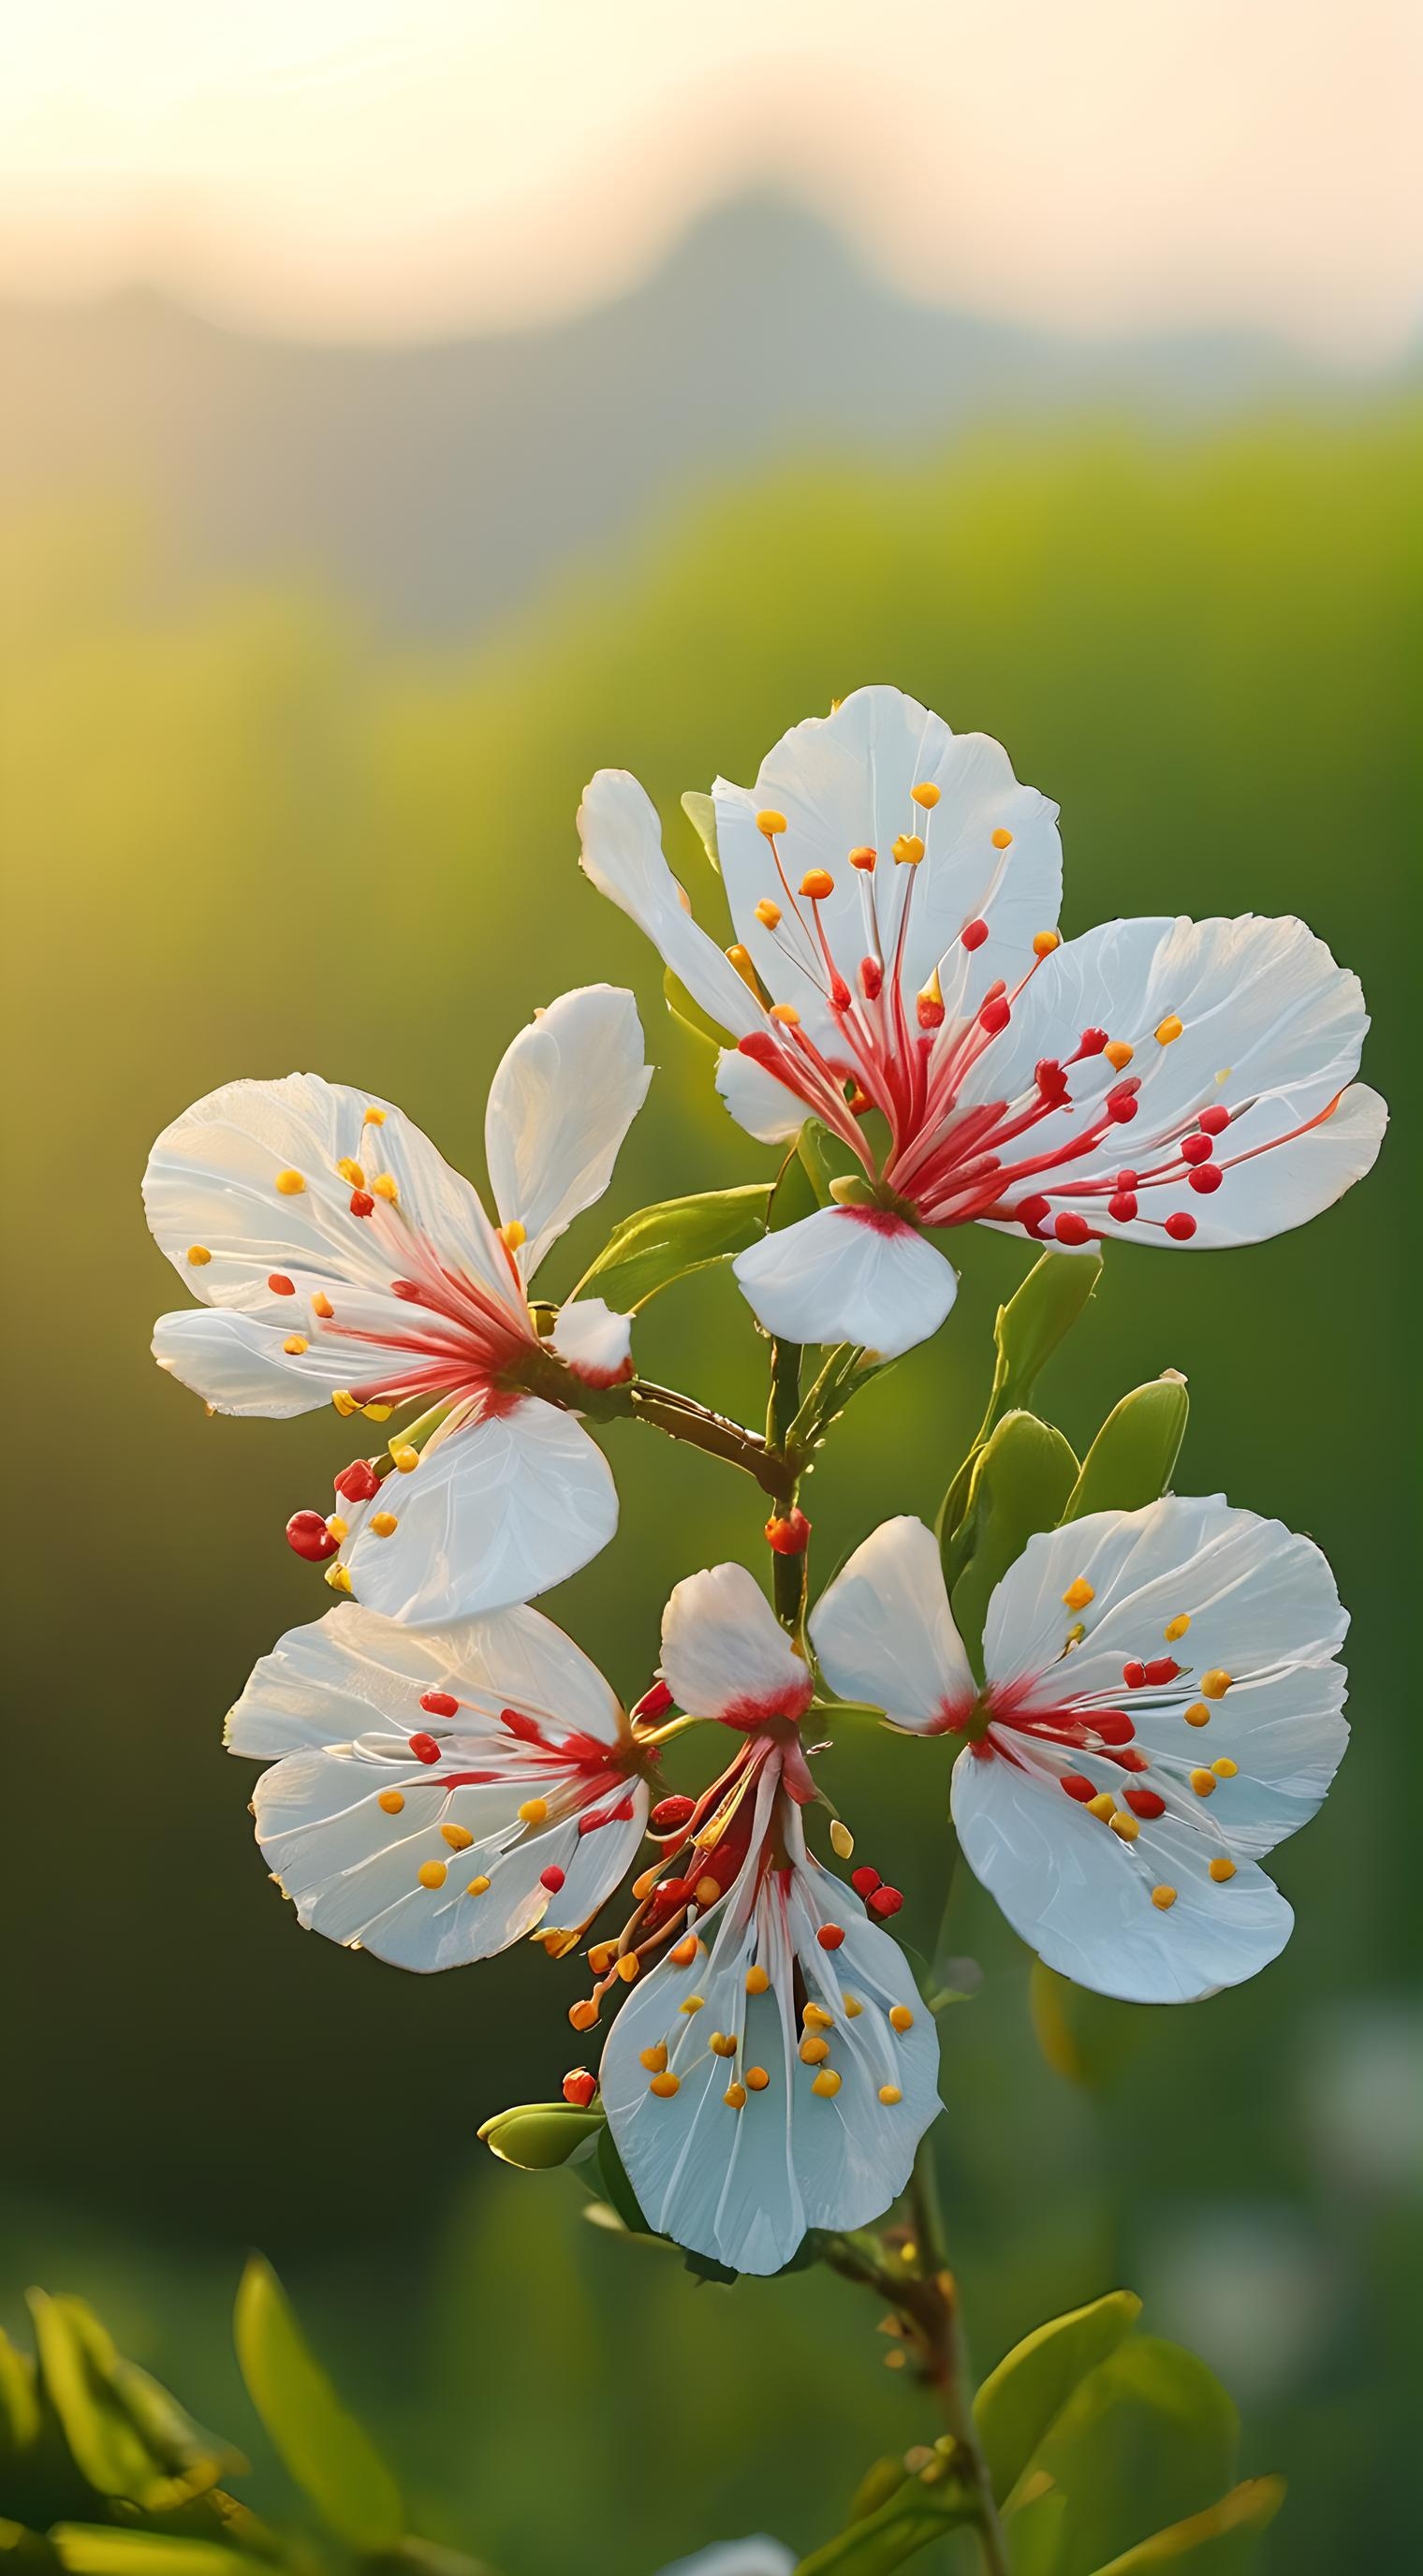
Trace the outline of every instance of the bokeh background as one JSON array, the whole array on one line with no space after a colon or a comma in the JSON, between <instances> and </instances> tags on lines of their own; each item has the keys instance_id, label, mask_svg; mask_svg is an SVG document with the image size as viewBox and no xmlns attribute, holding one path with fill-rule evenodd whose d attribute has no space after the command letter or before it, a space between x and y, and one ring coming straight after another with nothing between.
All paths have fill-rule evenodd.
<instances>
[{"instance_id":1,"label":"bokeh background","mask_svg":"<svg viewBox=\"0 0 1423 2576\"><path fill-rule=\"evenodd\" d=\"M0 2319L32 2277L91 2296L136 2354L255 2451L258 2497L283 2496L235 2385L226 2320L242 2252L261 2245L391 2453L424 2526L523 2575L634 2576L709 2538L767 2525L805 2549L834 2530L859 2467L924 2430L852 2291L812 2275L723 2292L589 2228L574 2180L511 2175L474 2142L492 2109L557 2089L575 1976L534 1954L426 1983L304 1937L264 1876L220 1720L258 1653L325 1602L281 1536L350 1450L339 1425L221 1423L151 1368L147 1336L175 1284L144 1232L137 1186L151 1136L190 1099L232 1076L311 1067L396 1097L475 1175L487 1077L515 1026L565 985L611 976L636 987L659 1073L604 1214L767 1168L712 1101L706 1053L664 1011L655 960L575 871L574 807L593 766L633 766L665 808L672 857L709 922L719 891L675 802L865 679L894 679L964 727L990 729L1063 809L1069 932L1119 910L1299 911L1362 976L1377 1021L1365 1068L1401 1116L1375 1176L1304 1235L1199 1262L1122 1248L1041 1399L1080 1447L1118 1392L1169 1364L1191 1380L1183 1485L1284 1516L1327 1548L1351 1609L1352 1753L1323 1815L1278 1861L1300 1922L1285 1958L1249 1988L1178 2013L1087 2007L1035 2029L1026 1958L969 1881L956 1890L951 1946L984 1967L980 1992L945 2017L943 2164L974 2349L983 2366L1041 2317L1122 2282L1221 2372L1246 2413L1246 2467L1291 2478L1268 2564L1298 2576L1407 2557L1423 2270L1414 1360L1404 1253L1415 1008L1421 342L1398 152L1415 64L1406 10L1315 7L1076 12L1070 68L1051 6L725 9L715 37L636 6L198 11L74 5L23 32L0 128L0 522L8 936L9 1514ZM983 1407L993 1306L1028 1266L1019 1246L968 1237L956 1315L846 1417L810 1497L823 1567L891 1509L933 1511ZM648 1680L665 1589L693 1566L759 1546L756 1496L727 1470L615 1426L623 1530L613 1551L547 1602L631 1698ZM943 1750L858 1738L827 1760L834 1793L906 1888L908 1937L933 1940L943 1857ZM730 1279L713 1272L657 1301L639 1339L645 1368L755 1418L763 1363ZM564 1287L601 1240L595 1213L554 1257Z\"/></svg>"}]
</instances>

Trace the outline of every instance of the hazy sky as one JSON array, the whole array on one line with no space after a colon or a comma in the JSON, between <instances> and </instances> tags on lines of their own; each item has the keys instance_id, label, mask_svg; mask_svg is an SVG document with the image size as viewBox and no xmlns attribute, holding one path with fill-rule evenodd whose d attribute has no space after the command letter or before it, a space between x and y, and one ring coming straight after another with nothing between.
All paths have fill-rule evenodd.
<instances>
[{"instance_id":1,"label":"hazy sky","mask_svg":"<svg viewBox=\"0 0 1423 2576\"><path fill-rule=\"evenodd\" d=\"M219 311L290 331L389 336L541 320L623 286L650 266L692 212L740 187L774 178L841 220L899 285L924 298L1085 330L1196 322L1262 323L1349 358L1388 355L1423 320L1423 10L1416 0L869 0L637 0L0 0L0 285L29 294L74 293L147 278Z\"/></svg>"}]
</instances>

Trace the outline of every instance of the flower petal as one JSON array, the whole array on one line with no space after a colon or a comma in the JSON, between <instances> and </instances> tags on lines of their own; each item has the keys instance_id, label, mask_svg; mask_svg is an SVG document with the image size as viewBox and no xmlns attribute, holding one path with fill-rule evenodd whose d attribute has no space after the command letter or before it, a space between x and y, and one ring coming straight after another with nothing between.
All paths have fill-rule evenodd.
<instances>
[{"instance_id":1,"label":"flower petal","mask_svg":"<svg viewBox=\"0 0 1423 2576\"><path fill-rule=\"evenodd\" d=\"M1022 1939L1058 1972L1096 1991L1128 2002L1186 2002L1247 1979L1279 1955L1293 1926L1291 1908L1253 1862L1241 1862L1226 1885L1209 1876L1210 1844L1171 1814L1141 1825L1136 1840L1125 1843L1044 1770L965 1750L953 1769L952 1812L965 1857ZM1174 1890L1168 1909L1153 1901L1153 1889Z\"/></svg>"},{"instance_id":2,"label":"flower petal","mask_svg":"<svg viewBox=\"0 0 1423 2576\"><path fill-rule=\"evenodd\" d=\"M945 1586L938 1540L920 1520L905 1515L882 1524L851 1556L821 1598L809 1622L812 1643L828 1680L843 1699L882 1710L898 1726L916 1732L938 1732L966 1711L978 1694L976 1682L952 1617Z\"/></svg>"},{"instance_id":3,"label":"flower petal","mask_svg":"<svg viewBox=\"0 0 1423 2576\"><path fill-rule=\"evenodd\" d=\"M718 2544L672 2563L661 2571L661 2576L791 2576L797 2562L794 2552L764 2535L758 2535L738 2542Z\"/></svg>"},{"instance_id":4,"label":"flower petal","mask_svg":"<svg viewBox=\"0 0 1423 2576\"><path fill-rule=\"evenodd\" d=\"M485 1136L490 1182L501 1219L525 1227L521 1272L531 1278L552 1242L608 1188L618 1152L651 1082L635 1000L627 990L599 984L564 993L516 1036L493 1076L486 1113Z\"/></svg>"},{"instance_id":5,"label":"flower petal","mask_svg":"<svg viewBox=\"0 0 1423 2576\"><path fill-rule=\"evenodd\" d=\"M893 687L872 686L853 691L828 717L808 719L788 732L762 762L754 791L718 779L715 788L719 858L737 931L772 994L805 1010L817 1002L825 981L809 936L797 926L790 895L810 868L830 874L834 891L818 905L821 926L842 970L849 974L864 948L863 889L871 874L881 923L893 924L909 871L896 865L892 848L899 835L918 835L927 852L915 874L902 979L907 996L918 990L969 920L986 918L991 936L974 958L981 987L1000 977L1016 983L1031 960L1033 936L1056 925L1061 895L1061 858L1056 805L1017 781L1003 747L982 734L955 736L941 719ZM785 815L787 830L777 838L785 882L755 816L766 808ZM757 919L756 905L769 895L784 915L774 934ZM876 849L878 862L864 877L847 863L852 848ZM939 791L929 812L910 798L915 785ZM1010 849L994 847L994 830L1011 832Z\"/></svg>"},{"instance_id":6,"label":"flower petal","mask_svg":"<svg viewBox=\"0 0 1423 2576\"><path fill-rule=\"evenodd\" d=\"M752 1575L740 1564L724 1563L678 1582L667 1603L662 1621L662 1671L677 1706L691 1714L748 1726L769 1715L800 1716L813 1694L811 1676Z\"/></svg>"},{"instance_id":7,"label":"flower petal","mask_svg":"<svg viewBox=\"0 0 1423 2576\"><path fill-rule=\"evenodd\" d=\"M325 1405L351 1372L350 1348L292 1335L289 1324L227 1309L194 1308L166 1314L158 1319L150 1348L159 1367L222 1414L288 1419ZM292 1337L302 1340L300 1355L289 1354L283 1346Z\"/></svg>"},{"instance_id":8,"label":"flower petal","mask_svg":"<svg viewBox=\"0 0 1423 2576\"><path fill-rule=\"evenodd\" d=\"M956 1297L957 1275L939 1252L908 1223L881 1210L835 1206L768 1235L736 1258L732 1266L753 1311L767 1332L803 1343L857 1343L885 1358L895 1357L931 1335L943 1321Z\"/></svg>"},{"instance_id":9,"label":"flower petal","mask_svg":"<svg viewBox=\"0 0 1423 2576\"><path fill-rule=\"evenodd\" d=\"M764 1025L764 1014L744 982L712 938L696 923L665 860L657 814L639 783L626 771L600 770L585 790L578 818L582 847L581 864L592 882L647 933L669 967L717 1024L736 1036Z\"/></svg>"},{"instance_id":10,"label":"flower petal","mask_svg":"<svg viewBox=\"0 0 1423 2576\"><path fill-rule=\"evenodd\" d=\"M395 1532L377 1536L368 1510L348 1549L346 1561L357 1599L391 1617L426 1627L525 1601L579 1570L611 1540L619 1509L612 1476L600 1451L574 1418L535 1399L523 1399L506 1415L459 1427L448 1426L433 1438L414 1471L382 1492L380 1513L397 1517Z\"/></svg>"},{"instance_id":11,"label":"flower petal","mask_svg":"<svg viewBox=\"0 0 1423 2576\"><path fill-rule=\"evenodd\" d=\"M796 1138L808 1114L806 1103L761 1065L733 1048L719 1052L716 1068L716 1089L731 1115L746 1132L763 1142L787 1142Z\"/></svg>"},{"instance_id":12,"label":"flower petal","mask_svg":"<svg viewBox=\"0 0 1423 2576\"><path fill-rule=\"evenodd\" d=\"M597 1297L576 1300L560 1309L551 1347L574 1373L592 1388L605 1388L620 1383L632 1374L631 1338L632 1318L608 1307L605 1301Z\"/></svg>"}]
</instances>

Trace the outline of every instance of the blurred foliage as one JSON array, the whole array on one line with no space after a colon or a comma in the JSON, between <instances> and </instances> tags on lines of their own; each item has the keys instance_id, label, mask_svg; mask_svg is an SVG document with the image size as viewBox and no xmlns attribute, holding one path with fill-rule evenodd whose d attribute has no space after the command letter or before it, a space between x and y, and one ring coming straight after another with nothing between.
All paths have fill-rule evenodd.
<instances>
[{"instance_id":1,"label":"blurred foliage","mask_svg":"<svg viewBox=\"0 0 1423 2576\"><path fill-rule=\"evenodd\" d=\"M573 812L593 766L626 762L659 798L672 857L709 924L721 895L680 793L747 776L780 729L866 678L888 678L1009 744L1017 770L1063 803L1069 932L1115 911L1298 910L1362 976L1377 1022L1365 1069L1402 1111L1412 1072L1410 948L1399 921L1416 868L1417 412L1260 426L1201 441L995 436L912 470L799 467L650 531L640 560L591 564L486 650L416 657L376 647L350 610L294 586L172 602L159 531L77 502L0 540L11 1061L9 1298L14 1404L7 2062L25 2072L7 2107L0 2282L40 2267L93 2284L140 2353L179 2351L203 2411L221 2419L232 2383L212 2322L234 2250L265 2242L410 2475L421 2524L533 2575L575 2541L588 2576L620 2576L720 2531L779 2526L808 2547L837 2528L841 2462L903 2445L905 2404L869 2336L846 2358L841 2290L814 2272L726 2293L618 2244L476 2150L474 2130L504 2102L557 2089L573 1975L527 1953L484 1975L415 1980L302 1938L263 1877L219 1719L260 1652L324 1601L281 1541L289 1511L322 1498L347 1453L326 1417L289 1426L211 1421L147 1359L152 1315L181 1296L142 1228L136 1185L152 1135L189 1100L230 1076L310 1066L395 1096L476 1175L486 1080L518 1021L568 983L631 980L661 1069L602 1213L565 1244L550 1293L580 1276L610 1220L658 1199L768 1180L773 1162L712 1101L704 1046L669 1017L652 951L577 875ZM946 2024L946 2141L956 2268L984 2351L1124 2276L1183 2301L1228 2223L1250 2341L1213 2309L1190 2341L1259 2375L1251 2421L1297 2496L1265 2558L1296 2576L1407 2559L1412 2515L1389 2468L1410 2436L1405 2363L1423 2305L1423 2230L1401 2096L1350 2127L1360 2048L1389 2052L1421 1910L1410 1832L1421 1754L1395 1685L1412 1664L1404 1220L1395 1141L1374 1177L1302 1236L1202 1258L1117 1246L1042 1399L1079 1457L1121 1389L1182 1371L1193 1412L1175 1483L1281 1515L1325 1545L1349 1605L1353 1750L1323 1815L1278 1861L1299 1928L1269 1975L1183 2014L1107 2005L1068 2085L1031 2043L1026 1958L963 1872L944 1941L985 1969L975 2001ZM815 1524L814 1581L891 1510L933 1515L986 1410L991 1320L1028 1271L1025 1247L977 1231L954 1247L964 1280L949 1326L857 1397L803 1498ZM624 1502L619 1545L548 1603L631 1698L649 1678L665 1591L694 1565L758 1549L764 1498L713 1463L618 1424L604 1434ZM907 1891L906 1937L934 1949L947 1761L847 1723L823 1765L830 1794ZM637 1327L643 1368L757 1420L765 1366L723 1266L657 1296ZM1248 2252L1296 2218L1304 2333L1251 2308ZM623 2435L632 2415L658 2472L629 2491ZM545 2510L540 2557L520 2537L531 2478ZM554 2382L559 2478L543 2475Z\"/></svg>"}]
</instances>

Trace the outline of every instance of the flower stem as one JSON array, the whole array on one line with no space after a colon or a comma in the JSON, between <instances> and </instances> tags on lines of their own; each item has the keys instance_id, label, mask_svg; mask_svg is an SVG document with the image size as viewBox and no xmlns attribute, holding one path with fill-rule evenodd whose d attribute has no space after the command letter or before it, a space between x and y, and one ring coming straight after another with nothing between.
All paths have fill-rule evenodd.
<instances>
[{"instance_id":1,"label":"flower stem","mask_svg":"<svg viewBox=\"0 0 1423 2576\"><path fill-rule=\"evenodd\" d=\"M961 2476L976 2498L976 2524L985 2576L1011 2576L1011 2564L986 2461L976 2433L969 2384L968 2360L956 2280L948 2267L943 2216L930 2134L919 2141L908 2190L915 2228L920 2284L934 2294L929 2301L915 2300L912 2314L926 2346L926 2371L949 2430L962 2456Z\"/></svg>"},{"instance_id":2,"label":"flower stem","mask_svg":"<svg viewBox=\"0 0 1423 2576\"><path fill-rule=\"evenodd\" d=\"M792 1478L782 1508L788 1512L796 1503L801 1457L791 1435L800 1403L802 1349L798 1344L776 1339L771 1344L766 1444L768 1454L785 1461ZM800 1642L808 1596L808 1555L805 1549L791 1555L773 1553L772 1583L775 1612L792 1637Z\"/></svg>"}]
</instances>

